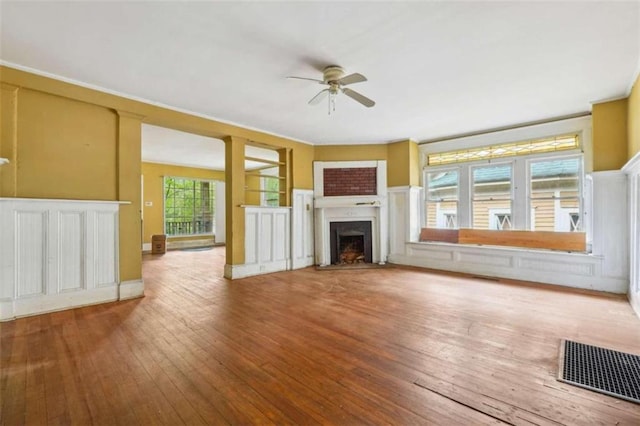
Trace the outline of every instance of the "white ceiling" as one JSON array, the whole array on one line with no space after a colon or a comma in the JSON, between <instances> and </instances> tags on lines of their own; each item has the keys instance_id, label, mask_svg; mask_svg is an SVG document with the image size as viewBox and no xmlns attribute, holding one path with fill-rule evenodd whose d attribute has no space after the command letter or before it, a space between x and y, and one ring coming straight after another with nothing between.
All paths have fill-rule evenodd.
<instances>
[{"instance_id":1,"label":"white ceiling","mask_svg":"<svg viewBox=\"0 0 640 426\"><path fill-rule=\"evenodd\" d=\"M640 1L621 2L161 2L1 2L0 59L8 65L28 68L134 97L315 144L379 143L409 138L424 140L588 111L593 101L626 96L640 60ZM285 79L289 75L320 78L322 67L332 64L342 65L348 73L361 72L370 80L351 87L378 102L369 110L341 94L334 113L328 117L325 104L309 107L306 102L322 88L315 82Z\"/></svg>"}]
</instances>

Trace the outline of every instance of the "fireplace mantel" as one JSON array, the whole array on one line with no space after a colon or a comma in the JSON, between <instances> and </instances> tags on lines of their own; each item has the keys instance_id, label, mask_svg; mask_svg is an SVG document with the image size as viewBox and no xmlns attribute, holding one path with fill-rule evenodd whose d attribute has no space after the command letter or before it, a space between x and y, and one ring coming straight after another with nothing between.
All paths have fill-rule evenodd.
<instances>
[{"instance_id":1,"label":"fireplace mantel","mask_svg":"<svg viewBox=\"0 0 640 426\"><path fill-rule=\"evenodd\" d=\"M376 263L385 264L388 253L387 241L388 224L386 174L386 161L350 161L346 162L314 162L314 196L316 239L316 264L322 266L331 265L330 238L330 224L333 222L370 221L372 233L372 261ZM376 194L368 195L324 196L324 169L329 168L349 169L366 168L376 167Z\"/></svg>"},{"instance_id":2,"label":"fireplace mantel","mask_svg":"<svg viewBox=\"0 0 640 426\"><path fill-rule=\"evenodd\" d=\"M315 208L326 208L349 207L357 208L368 207L382 207L386 202L386 197L372 196L336 196L332 197L316 197L314 203Z\"/></svg>"}]
</instances>

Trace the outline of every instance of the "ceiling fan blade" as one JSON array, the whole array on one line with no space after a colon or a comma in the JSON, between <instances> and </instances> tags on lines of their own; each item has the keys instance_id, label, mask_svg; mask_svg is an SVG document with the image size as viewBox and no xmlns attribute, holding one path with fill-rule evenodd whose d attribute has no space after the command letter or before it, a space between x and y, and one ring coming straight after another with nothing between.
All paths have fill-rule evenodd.
<instances>
[{"instance_id":1,"label":"ceiling fan blade","mask_svg":"<svg viewBox=\"0 0 640 426\"><path fill-rule=\"evenodd\" d=\"M357 92L347 88L346 88L342 90L344 94L355 100L365 106L369 108L374 106L375 104L376 103L372 100Z\"/></svg>"},{"instance_id":2,"label":"ceiling fan blade","mask_svg":"<svg viewBox=\"0 0 640 426\"><path fill-rule=\"evenodd\" d=\"M338 83L344 86L347 85L362 82L367 81L367 78L361 74L357 73L353 73L353 74L348 75L338 80Z\"/></svg>"},{"instance_id":3,"label":"ceiling fan blade","mask_svg":"<svg viewBox=\"0 0 640 426\"><path fill-rule=\"evenodd\" d=\"M319 104L322 100L326 98L326 97L329 93L329 89L324 89L314 96L308 103L310 105L315 105Z\"/></svg>"},{"instance_id":4,"label":"ceiling fan blade","mask_svg":"<svg viewBox=\"0 0 640 426\"><path fill-rule=\"evenodd\" d=\"M289 79L294 79L307 80L317 82L321 84L322 84L326 83L322 80L315 79L302 77L290 76L285 77Z\"/></svg>"}]
</instances>

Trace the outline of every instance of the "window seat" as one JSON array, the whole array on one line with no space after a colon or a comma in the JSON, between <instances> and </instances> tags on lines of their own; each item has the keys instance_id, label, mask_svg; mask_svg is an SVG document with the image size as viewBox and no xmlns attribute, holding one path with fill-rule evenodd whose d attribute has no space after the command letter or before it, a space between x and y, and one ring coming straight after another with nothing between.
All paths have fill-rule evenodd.
<instances>
[{"instance_id":1,"label":"window seat","mask_svg":"<svg viewBox=\"0 0 640 426\"><path fill-rule=\"evenodd\" d=\"M582 232L562 232L540 231L506 230L453 229L422 228L419 242L442 242L458 244L467 244L532 248L578 252L586 252L586 234Z\"/></svg>"}]
</instances>

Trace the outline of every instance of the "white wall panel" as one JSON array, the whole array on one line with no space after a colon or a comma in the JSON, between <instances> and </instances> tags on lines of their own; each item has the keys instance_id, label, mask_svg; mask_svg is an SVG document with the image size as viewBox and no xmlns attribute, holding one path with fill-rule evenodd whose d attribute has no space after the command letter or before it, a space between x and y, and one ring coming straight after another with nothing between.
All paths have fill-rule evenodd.
<instances>
[{"instance_id":1,"label":"white wall panel","mask_svg":"<svg viewBox=\"0 0 640 426\"><path fill-rule=\"evenodd\" d=\"M258 258L262 264L262 262L271 262L275 260L274 257L275 235L273 227L274 217L273 212L263 212L259 216L260 220L259 237L259 247Z\"/></svg>"},{"instance_id":2,"label":"white wall panel","mask_svg":"<svg viewBox=\"0 0 640 426\"><path fill-rule=\"evenodd\" d=\"M277 212L273 215L273 226L274 232L272 237L273 239L273 260L287 260L289 256L288 249L289 244L287 236L289 235L288 229L289 225L289 211Z\"/></svg>"},{"instance_id":3,"label":"white wall panel","mask_svg":"<svg viewBox=\"0 0 640 426\"><path fill-rule=\"evenodd\" d=\"M240 278L248 276L290 269L291 265L290 240L290 207L245 207L245 263L241 265L225 265L225 276L233 278Z\"/></svg>"},{"instance_id":4,"label":"white wall panel","mask_svg":"<svg viewBox=\"0 0 640 426\"><path fill-rule=\"evenodd\" d=\"M393 191L389 190L389 228L390 250L390 254L405 254L405 250L407 239L407 232L408 228L407 217L408 194L403 191Z\"/></svg>"},{"instance_id":5,"label":"white wall panel","mask_svg":"<svg viewBox=\"0 0 640 426\"><path fill-rule=\"evenodd\" d=\"M602 274L603 257L589 254L529 249L429 242L427 243L407 243L407 255L394 255L389 258L392 263L496 277L544 283L616 293L626 293L629 280L625 277L609 277Z\"/></svg>"},{"instance_id":6,"label":"white wall panel","mask_svg":"<svg viewBox=\"0 0 640 426\"><path fill-rule=\"evenodd\" d=\"M118 285L118 216L119 202L0 198L0 321L22 316L96 303L117 300L119 296Z\"/></svg>"},{"instance_id":7,"label":"white wall panel","mask_svg":"<svg viewBox=\"0 0 640 426\"><path fill-rule=\"evenodd\" d=\"M291 226L292 232L291 236L292 252L292 265L293 269L303 268L314 264L314 244L313 191L294 189L292 196L292 213Z\"/></svg>"},{"instance_id":8,"label":"white wall panel","mask_svg":"<svg viewBox=\"0 0 640 426\"><path fill-rule=\"evenodd\" d=\"M507 267L512 265L512 257L504 254L500 255L496 255L496 253L472 253L458 252L458 261L465 263L474 263L476 264Z\"/></svg>"},{"instance_id":9,"label":"white wall panel","mask_svg":"<svg viewBox=\"0 0 640 426\"><path fill-rule=\"evenodd\" d=\"M94 261L95 284L97 287L114 284L116 280L116 270L115 266L116 252L116 214L111 212L96 212L95 256Z\"/></svg>"},{"instance_id":10,"label":"white wall panel","mask_svg":"<svg viewBox=\"0 0 640 426\"><path fill-rule=\"evenodd\" d=\"M593 185L593 242L592 251L594 255L603 256L602 274L606 276L629 278L629 215L627 177L622 171L608 171L592 173Z\"/></svg>"},{"instance_id":11,"label":"white wall panel","mask_svg":"<svg viewBox=\"0 0 640 426\"><path fill-rule=\"evenodd\" d=\"M41 295L45 294L46 288L46 258L47 226L47 213L42 211L15 211L15 236L16 246L15 257L17 290L15 295L19 298L27 296Z\"/></svg>"},{"instance_id":12,"label":"white wall panel","mask_svg":"<svg viewBox=\"0 0 640 426\"><path fill-rule=\"evenodd\" d=\"M245 264L256 264L258 261L259 238L258 233L258 212L251 211L246 208L245 223Z\"/></svg>"},{"instance_id":13,"label":"white wall panel","mask_svg":"<svg viewBox=\"0 0 640 426\"><path fill-rule=\"evenodd\" d=\"M554 272L562 274L571 274L589 276L593 276L595 273L595 263L569 263L558 261L553 261L546 259L545 260L534 258L528 258L526 257L519 259L518 268L529 269L534 271L539 270L544 270L548 272Z\"/></svg>"},{"instance_id":14,"label":"white wall panel","mask_svg":"<svg viewBox=\"0 0 640 426\"><path fill-rule=\"evenodd\" d=\"M628 212L629 212L629 281L628 296L631 304L637 315L640 317L640 153L638 153L624 166L623 170L626 174L628 179L628 193L627 197L629 206Z\"/></svg>"},{"instance_id":15,"label":"white wall panel","mask_svg":"<svg viewBox=\"0 0 640 426\"><path fill-rule=\"evenodd\" d=\"M57 287L60 292L78 290L85 287L84 261L85 244L84 246L85 229L84 212L59 212L59 251L65 255L58 257L58 266Z\"/></svg>"}]
</instances>

